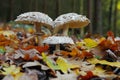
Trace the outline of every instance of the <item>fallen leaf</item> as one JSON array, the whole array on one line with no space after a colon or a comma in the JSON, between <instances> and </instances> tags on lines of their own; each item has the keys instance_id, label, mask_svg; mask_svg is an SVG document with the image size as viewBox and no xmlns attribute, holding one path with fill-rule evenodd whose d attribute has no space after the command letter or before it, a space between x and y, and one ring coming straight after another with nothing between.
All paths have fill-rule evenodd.
<instances>
[{"instance_id":1,"label":"fallen leaf","mask_svg":"<svg viewBox=\"0 0 120 80\"><path fill-rule=\"evenodd\" d=\"M0 54L4 54L6 50L5 49L3 46L0 46Z\"/></svg>"},{"instance_id":2,"label":"fallen leaf","mask_svg":"<svg viewBox=\"0 0 120 80\"><path fill-rule=\"evenodd\" d=\"M81 66L73 64L72 64L67 61L67 60L62 57L58 57L57 61L56 62L58 66L63 73L67 73L69 69L74 68L79 68Z\"/></svg>"},{"instance_id":3,"label":"fallen leaf","mask_svg":"<svg viewBox=\"0 0 120 80\"><path fill-rule=\"evenodd\" d=\"M20 67L16 67L15 65L11 65L11 66L3 68L4 71L2 71L0 72L4 75L9 75L13 76L14 80L19 80L19 79L23 74L24 73L20 72Z\"/></svg>"},{"instance_id":4,"label":"fallen leaf","mask_svg":"<svg viewBox=\"0 0 120 80\"><path fill-rule=\"evenodd\" d=\"M104 70L99 66L100 67L94 67L96 68L92 71L94 75L100 75L104 73L106 71Z\"/></svg>"},{"instance_id":5,"label":"fallen leaf","mask_svg":"<svg viewBox=\"0 0 120 80\"><path fill-rule=\"evenodd\" d=\"M43 60L47 65L49 68L56 70L60 69L59 68L56 64L53 63L51 59L50 59L45 55L46 54L42 52L42 56Z\"/></svg>"},{"instance_id":6,"label":"fallen leaf","mask_svg":"<svg viewBox=\"0 0 120 80\"><path fill-rule=\"evenodd\" d=\"M106 73L106 70L102 69L102 67L98 66L97 65L93 71L92 71L95 76L100 76L98 77L107 78L109 80L111 80L117 76L118 75Z\"/></svg>"},{"instance_id":7,"label":"fallen leaf","mask_svg":"<svg viewBox=\"0 0 120 80\"><path fill-rule=\"evenodd\" d=\"M107 65L111 66L118 67L120 68L120 62L109 62L105 60L99 60L95 58L90 58L92 59L88 59L87 61L92 64L98 64Z\"/></svg>"},{"instance_id":8,"label":"fallen leaf","mask_svg":"<svg viewBox=\"0 0 120 80\"><path fill-rule=\"evenodd\" d=\"M88 38L86 38L82 41L84 41L87 48L89 49L97 46L98 44L95 40Z\"/></svg>"},{"instance_id":9,"label":"fallen leaf","mask_svg":"<svg viewBox=\"0 0 120 80\"><path fill-rule=\"evenodd\" d=\"M69 66L67 62L67 60L63 59L65 58L59 57L58 58L56 62L57 64L60 68L63 73L67 73L69 68Z\"/></svg>"},{"instance_id":10,"label":"fallen leaf","mask_svg":"<svg viewBox=\"0 0 120 80\"><path fill-rule=\"evenodd\" d=\"M20 72L20 67L16 67L15 65L11 65L8 67L3 68L4 71L0 71L3 73L1 74L8 75L9 74L14 75Z\"/></svg>"}]
</instances>

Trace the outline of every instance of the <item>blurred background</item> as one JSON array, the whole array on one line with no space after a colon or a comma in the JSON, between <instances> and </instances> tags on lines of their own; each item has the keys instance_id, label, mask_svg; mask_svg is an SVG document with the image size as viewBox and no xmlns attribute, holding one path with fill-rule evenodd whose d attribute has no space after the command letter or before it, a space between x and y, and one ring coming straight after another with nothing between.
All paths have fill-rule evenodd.
<instances>
[{"instance_id":1,"label":"blurred background","mask_svg":"<svg viewBox=\"0 0 120 80\"><path fill-rule=\"evenodd\" d=\"M0 22L1 24L5 23L9 23L14 21L18 15L25 12L36 11L42 12L48 14L53 20L60 15L66 13L75 12L79 14L81 14L87 16L91 21L92 22L88 26L83 29L82 30L78 29L71 30L73 34L79 33L82 34L84 33L85 34L86 32L94 34L99 34L103 35L107 33L109 30L113 31L116 36L119 36L120 34L120 0L0 0Z\"/></svg>"}]
</instances>

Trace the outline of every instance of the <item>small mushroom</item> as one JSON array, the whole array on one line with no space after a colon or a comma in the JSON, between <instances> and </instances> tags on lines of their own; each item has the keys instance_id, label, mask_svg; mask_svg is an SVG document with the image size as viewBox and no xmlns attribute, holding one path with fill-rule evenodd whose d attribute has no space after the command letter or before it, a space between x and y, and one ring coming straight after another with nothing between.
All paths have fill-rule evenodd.
<instances>
[{"instance_id":1,"label":"small mushroom","mask_svg":"<svg viewBox=\"0 0 120 80\"><path fill-rule=\"evenodd\" d=\"M47 44L51 44L56 45L56 51L60 51L60 44L74 44L73 40L69 37L65 36L52 36L45 38L43 41L43 43Z\"/></svg>"},{"instance_id":2,"label":"small mushroom","mask_svg":"<svg viewBox=\"0 0 120 80\"><path fill-rule=\"evenodd\" d=\"M16 17L18 18L15 20L17 23L32 24L35 26L36 32L37 33L41 33L42 32L41 29L42 26L46 26L47 28L52 29L53 21L49 16L43 13L39 12L27 12L22 14ZM41 41L41 37L39 35L38 40L38 45L42 45Z\"/></svg>"},{"instance_id":3,"label":"small mushroom","mask_svg":"<svg viewBox=\"0 0 120 80\"><path fill-rule=\"evenodd\" d=\"M63 35L66 36L68 35L68 29L71 28L81 28L87 26L90 22L90 20L84 16L83 15L79 15L75 13L69 13L61 15L54 20L54 34L56 34L59 30L63 29Z\"/></svg>"}]
</instances>

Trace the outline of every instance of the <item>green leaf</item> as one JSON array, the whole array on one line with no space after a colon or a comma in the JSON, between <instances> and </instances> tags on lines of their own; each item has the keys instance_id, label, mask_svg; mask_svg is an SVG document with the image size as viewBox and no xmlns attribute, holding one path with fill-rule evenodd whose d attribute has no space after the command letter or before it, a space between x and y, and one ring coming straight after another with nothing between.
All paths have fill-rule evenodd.
<instances>
[{"instance_id":1,"label":"green leaf","mask_svg":"<svg viewBox=\"0 0 120 80\"><path fill-rule=\"evenodd\" d=\"M6 50L5 49L3 46L0 46L0 54L4 54Z\"/></svg>"},{"instance_id":2,"label":"green leaf","mask_svg":"<svg viewBox=\"0 0 120 80\"><path fill-rule=\"evenodd\" d=\"M51 59L48 58L45 54L46 53L42 53L42 57L44 62L46 63L48 67L55 70L59 70L59 67L55 64L53 63Z\"/></svg>"}]
</instances>

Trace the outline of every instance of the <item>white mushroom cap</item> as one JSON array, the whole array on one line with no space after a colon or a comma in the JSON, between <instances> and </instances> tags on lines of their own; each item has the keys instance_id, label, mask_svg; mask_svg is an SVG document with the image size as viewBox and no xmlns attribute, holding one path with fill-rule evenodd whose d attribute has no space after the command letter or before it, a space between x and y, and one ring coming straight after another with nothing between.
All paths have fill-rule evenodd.
<instances>
[{"instance_id":1,"label":"white mushroom cap","mask_svg":"<svg viewBox=\"0 0 120 80\"><path fill-rule=\"evenodd\" d=\"M66 44L64 43L69 44L74 44L73 40L72 39L72 38L65 36L51 36L49 37L44 39L43 43L50 44Z\"/></svg>"},{"instance_id":2,"label":"white mushroom cap","mask_svg":"<svg viewBox=\"0 0 120 80\"><path fill-rule=\"evenodd\" d=\"M35 24L33 23L37 22L46 26L53 26L53 20L47 15L43 13L39 12L27 12L22 14L18 16L17 15L17 19L15 21L19 23L31 24Z\"/></svg>"},{"instance_id":3,"label":"white mushroom cap","mask_svg":"<svg viewBox=\"0 0 120 80\"><path fill-rule=\"evenodd\" d=\"M87 26L90 22L90 21L86 16L75 14L77 13L69 13L61 15L54 20L54 26L55 30L57 30L65 28L65 25L69 25L69 28L79 28Z\"/></svg>"}]
</instances>

